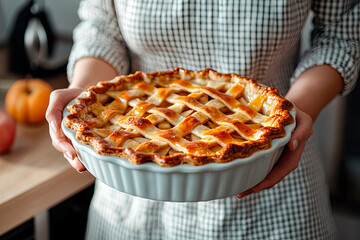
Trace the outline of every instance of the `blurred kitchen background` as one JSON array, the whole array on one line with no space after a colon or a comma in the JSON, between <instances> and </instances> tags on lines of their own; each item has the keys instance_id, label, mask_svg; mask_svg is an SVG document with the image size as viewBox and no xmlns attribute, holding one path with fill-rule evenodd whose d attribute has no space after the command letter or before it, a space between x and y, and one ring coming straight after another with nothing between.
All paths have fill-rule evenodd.
<instances>
[{"instance_id":1,"label":"blurred kitchen background","mask_svg":"<svg viewBox=\"0 0 360 240\"><path fill-rule=\"evenodd\" d=\"M50 82L54 88L67 87L65 71L66 62L72 43L71 37L72 31L79 21L77 14L77 10L80 0L49 0L35 1L38 5L30 7L30 1L26 0L0 0L0 108L4 105L4 98L6 91L16 79L25 77L30 70L32 76L40 77ZM349 96L335 99L320 115L314 126L315 133L318 134L323 160L330 188L332 207L339 234L339 240L354 240L360 237L360 142L359 138L360 130L360 113L358 105L360 101L360 88L358 83L356 88ZM93 190L92 185L59 204L49 210L49 219L50 239L83 239L88 207ZM0 236L0 240L29 239L35 239L33 218L18 227ZM311 14L303 33L302 52L309 46L308 37L311 30ZM30 21L28 13L30 8L31 12L39 13L37 21ZM33 57L30 60L24 57L24 52ZM7 218L1 214L0 218Z\"/></svg>"}]
</instances>

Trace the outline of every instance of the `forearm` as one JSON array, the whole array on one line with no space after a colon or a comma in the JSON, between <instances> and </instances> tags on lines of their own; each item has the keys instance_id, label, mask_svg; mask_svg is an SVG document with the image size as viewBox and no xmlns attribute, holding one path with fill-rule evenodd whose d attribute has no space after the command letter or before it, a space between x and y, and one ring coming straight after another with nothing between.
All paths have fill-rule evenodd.
<instances>
[{"instance_id":1,"label":"forearm","mask_svg":"<svg viewBox=\"0 0 360 240\"><path fill-rule=\"evenodd\" d=\"M117 76L117 72L111 65L104 61L100 59L91 57L86 57L88 58L83 58L77 61L74 67L74 72L73 77L71 83L69 87L72 88L80 88L84 89L90 86L95 84L100 81L110 80Z\"/></svg>"},{"instance_id":2,"label":"forearm","mask_svg":"<svg viewBox=\"0 0 360 240\"><path fill-rule=\"evenodd\" d=\"M311 116L314 122L323 108L343 89L343 81L339 73L334 69L328 65L322 65L313 67L304 72L300 75L287 93L286 98L295 104L299 108L303 111Z\"/></svg>"}]
</instances>

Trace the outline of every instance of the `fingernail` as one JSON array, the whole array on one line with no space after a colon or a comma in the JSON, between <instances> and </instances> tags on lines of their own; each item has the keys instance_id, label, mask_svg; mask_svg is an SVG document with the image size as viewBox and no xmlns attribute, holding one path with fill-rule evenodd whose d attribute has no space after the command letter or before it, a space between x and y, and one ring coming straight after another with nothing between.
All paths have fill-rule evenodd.
<instances>
[{"instance_id":1,"label":"fingernail","mask_svg":"<svg viewBox=\"0 0 360 240\"><path fill-rule=\"evenodd\" d=\"M236 194L236 198L240 199L244 196L242 194L238 194L237 196Z\"/></svg>"},{"instance_id":2,"label":"fingernail","mask_svg":"<svg viewBox=\"0 0 360 240\"><path fill-rule=\"evenodd\" d=\"M76 170L80 173L83 173L87 171L87 169L85 168L80 168L82 169L78 169Z\"/></svg>"},{"instance_id":3,"label":"fingernail","mask_svg":"<svg viewBox=\"0 0 360 240\"><path fill-rule=\"evenodd\" d=\"M246 191L235 196L238 198L239 199L240 199L254 192L252 191L254 190L250 189Z\"/></svg>"},{"instance_id":4,"label":"fingernail","mask_svg":"<svg viewBox=\"0 0 360 240\"><path fill-rule=\"evenodd\" d=\"M55 133L57 133L58 130L56 124L54 120L53 119L50 123L51 130Z\"/></svg>"},{"instance_id":5,"label":"fingernail","mask_svg":"<svg viewBox=\"0 0 360 240\"><path fill-rule=\"evenodd\" d=\"M247 194L239 194L235 196L239 199L240 199L248 195L250 193L245 193Z\"/></svg>"},{"instance_id":6,"label":"fingernail","mask_svg":"<svg viewBox=\"0 0 360 240\"><path fill-rule=\"evenodd\" d=\"M63 156L69 160L73 161L74 159L72 155L71 156L70 152L65 152L64 154L65 155Z\"/></svg>"},{"instance_id":7,"label":"fingernail","mask_svg":"<svg viewBox=\"0 0 360 240\"><path fill-rule=\"evenodd\" d=\"M297 149L298 145L298 140L295 139L293 142L293 151Z\"/></svg>"}]
</instances>

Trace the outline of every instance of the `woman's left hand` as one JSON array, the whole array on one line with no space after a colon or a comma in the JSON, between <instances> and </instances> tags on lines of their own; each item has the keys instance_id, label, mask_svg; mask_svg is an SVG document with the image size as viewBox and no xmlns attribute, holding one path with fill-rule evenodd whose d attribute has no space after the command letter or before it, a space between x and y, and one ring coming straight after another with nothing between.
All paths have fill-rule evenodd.
<instances>
[{"instance_id":1,"label":"woman's left hand","mask_svg":"<svg viewBox=\"0 0 360 240\"><path fill-rule=\"evenodd\" d=\"M282 180L290 173L297 168L299 162L307 140L311 136L313 131L312 128L313 120L309 115L297 108L296 109L296 127L291 137L289 142L282 155L276 164L264 180L255 186L250 189L243 192L237 195L237 198L241 198L247 195L271 188Z\"/></svg>"}]
</instances>

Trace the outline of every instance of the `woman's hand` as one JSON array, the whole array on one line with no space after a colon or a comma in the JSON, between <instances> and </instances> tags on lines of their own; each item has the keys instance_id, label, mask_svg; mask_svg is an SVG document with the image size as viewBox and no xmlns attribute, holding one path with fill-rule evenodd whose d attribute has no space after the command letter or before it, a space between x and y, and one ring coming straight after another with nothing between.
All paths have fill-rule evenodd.
<instances>
[{"instance_id":1,"label":"woman's hand","mask_svg":"<svg viewBox=\"0 0 360 240\"><path fill-rule=\"evenodd\" d=\"M75 150L70 141L64 134L61 128L61 123L63 114L63 110L67 103L78 96L83 90L79 88L69 88L67 89L61 89L53 91L50 96L50 100L48 108L46 114L46 118L49 124L49 130L52 143L56 150L62 153L74 169L75 169L79 172L87 171L83 165L78 158Z\"/></svg>"},{"instance_id":2,"label":"woman's hand","mask_svg":"<svg viewBox=\"0 0 360 240\"><path fill-rule=\"evenodd\" d=\"M63 110L67 103L78 96L82 91L92 85L95 85L99 80L103 81L112 79L117 76L116 70L109 64L101 59L90 57L86 57L78 60L75 65L74 68L72 80L68 89L54 90L50 96L50 100L46 115L46 118L49 123L49 130L53 146L64 155L74 169L75 168L79 173L87 170L78 158L75 150L71 143L64 134L60 127L61 125Z\"/></svg>"},{"instance_id":3,"label":"woman's hand","mask_svg":"<svg viewBox=\"0 0 360 240\"><path fill-rule=\"evenodd\" d=\"M265 179L257 185L246 191L237 195L239 199L251 193L256 192L273 187L275 185L287 176L291 172L297 168L300 159L307 140L312 135L312 125L320 112L343 88L344 83L339 73L329 65L317 65L303 72L296 80L289 90L285 97L296 106L296 117L297 125L293 133L289 142L277 164L273 168Z\"/></svg>"},{"instance_id":4,"label":"woman's hand","mask_svg":"<svg viewBox=\"0 0 360 240\"><path fill-rule=\"evenodd\" d=\"M248 190L237 195L237 198L241 198L249 194L271 188L278 183L283 179L290 173L297 168L299 162L307 140L311 136L313 131L312 128L313 120L309 115L297 108L296 109L296 127L292 135L288 144L285 148L283 153L277 163L264 180L255 186Z\"/></svg>"}]
</instances>

